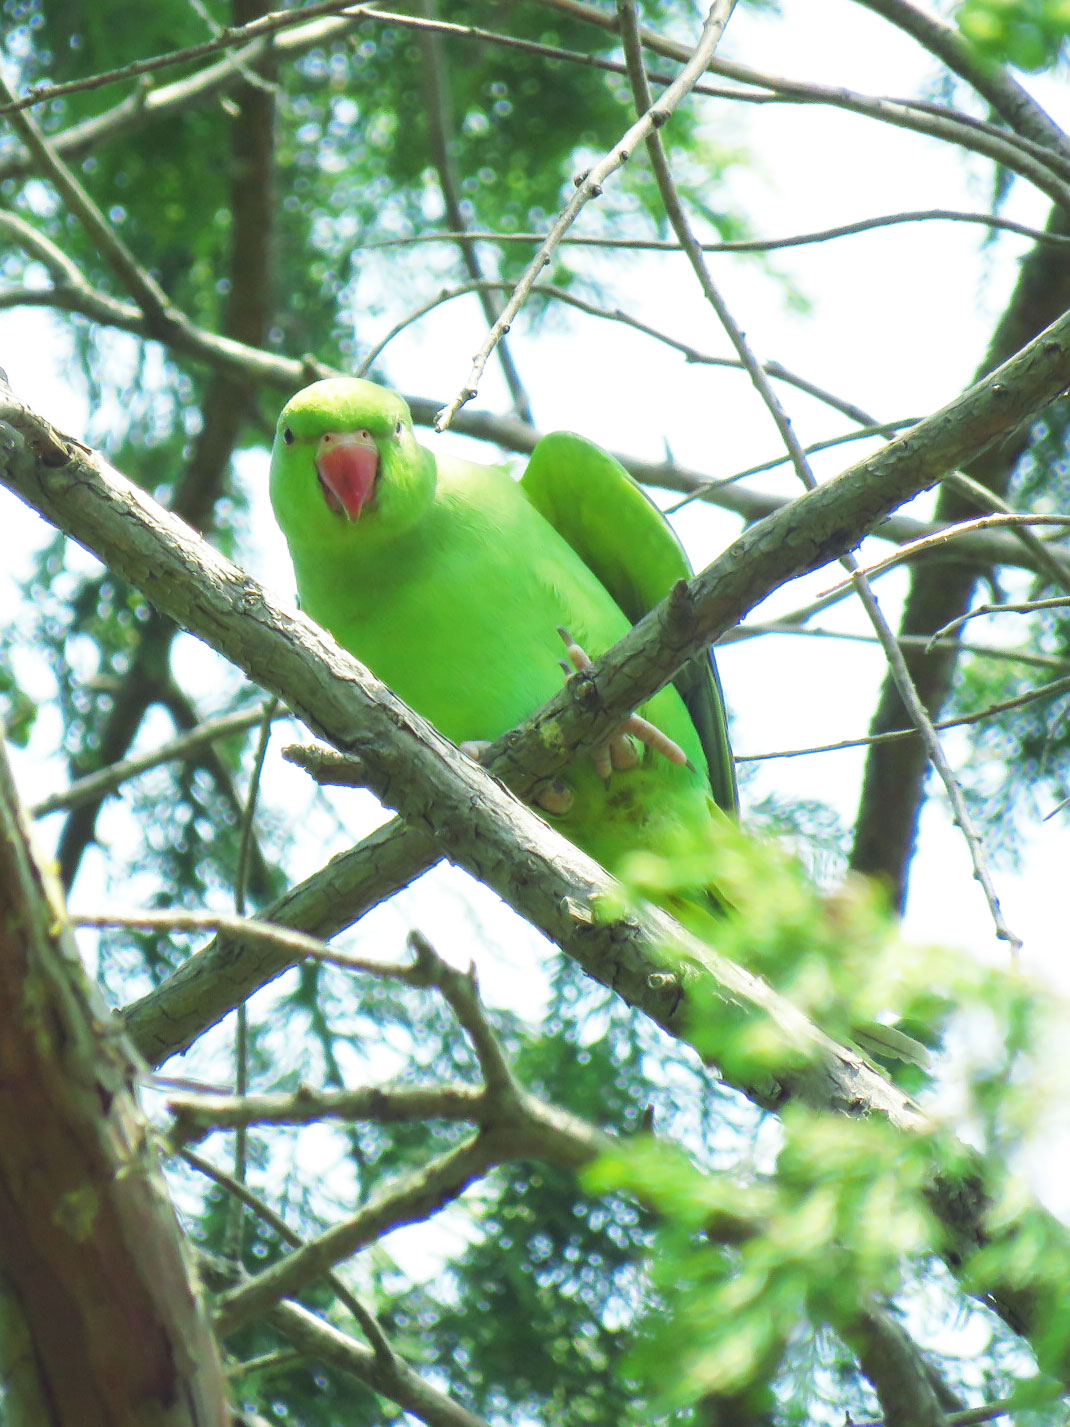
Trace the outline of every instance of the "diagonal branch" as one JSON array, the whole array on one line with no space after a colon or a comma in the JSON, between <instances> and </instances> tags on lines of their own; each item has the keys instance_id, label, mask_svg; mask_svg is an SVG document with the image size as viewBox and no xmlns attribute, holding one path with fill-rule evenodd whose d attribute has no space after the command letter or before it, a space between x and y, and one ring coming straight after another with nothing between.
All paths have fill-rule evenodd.
<instances>
[{"instance_id":1,"label":"diagonal branch","mask_svg":"<svg viewBox=\"0 0 1070 1427\"><path fill-rule=\"evenodd\" d=\"M8 113L8 121L22 140L33 159L40 174L53 186L121 285L137 303L152 335L162 338L180 318L172 308L169 299L153 278L139 263L77 178L43 135L29 114L16 110ZM0 74L0 98L11 104L15 98Z\"/></svg>"},{"instance_id":2,"label":"diagonal branch","mask_svg":"<svg viewBox=\"0 0 1070 1427\"><path fill-rule=\"evenodd\" d=\"M615 146L578 181L575 193L556 219L539 250L521 278L475 358L465 385L436 418L436 430L448 429L457 411L475 396L487 361L525 301L538 276L549 263L559 243L586 204L601 195L604 183L628 161L637 146L664 124L698 81L712 58L736 0L714 0L697 44L680 73L659 98L656 104L631 125Z\"/></svg>"},{"instance_id":3,"label":"diagonal branch","mask_svg":"<svg viewBox=\"0 0 1070 1427\"><path fill-rule=\"evenodd\" d=\"M1054 149L1070 160L1070 141L1067 136L1033 98L1013 78L1007 69L978 57L956 28L934 15L920 9L908 0L856 0L859 4L879 15L910 35L973 87L1016 132Z\"/></svg>"},{"instance_id":4,"label":"diagonal branch","mask_svg":"<svg viewBox=\"0 0 1070 1427\"><path fill-rule=\"evenodd\" d=\"M484 276L476 242L465 235L466 224L461 203L460 179L453 150L454 128L450 95L450 75L442 33L439 29L429 28L420 32L420 41L425 63L429 143L443 201L448 225L459 233L458 244L464 264L473 283L482 284ZM497 354L517 415L525 421L532 422L531 408L508 344L504 340L499 343ZM489 288L479 286L477 290L486 321L492 325L501 314L501 304ZM435 0L422 0L424 16L430 22L436 21Z\"/></svg>"}]
</instances>

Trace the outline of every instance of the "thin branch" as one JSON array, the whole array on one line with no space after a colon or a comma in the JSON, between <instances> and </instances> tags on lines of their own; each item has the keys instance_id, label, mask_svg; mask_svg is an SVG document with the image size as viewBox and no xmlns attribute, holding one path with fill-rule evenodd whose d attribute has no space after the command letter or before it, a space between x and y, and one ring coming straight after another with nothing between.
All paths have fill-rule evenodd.
<instances>
[{"instance_id":1,"label":"thin branch","mask_svg":"<svg viewBox=\"0 0 1070 1427\"><path fill-rule=\"evenodd\" d=\"M880 644L875 635L823 627L807 627L790 618L742 624L718 641L718 649L756 637L768 635L801 636L870 644ZM1060 671L1070 669L1070 661L1053 656L1042 655L1022 650L983 644L974 644L955 641L956 649L960 652L1044 669ZM935 638L923 635L906 635L900 633L895 636L900 646L908 648L928 647L936 642ZM850 593L853 587L846 587L845 594Z\"/></svg>"},{"instance_id":2,"label":"thin branch","mask_svg":"<svg viewBox=\"0 0 1070 1427\"><path fill-rule=\"evenodd\" d=\"M954 26L904 0L858 0L864 7L873 11L910 35L969 83L1008 123L1015 132L1027 135L1037 142L1058 149L1065 157L1070 158L1070 141L1040 106L1010 75L1005 68L980 58Z\"/></svg>"},{"instance_id":3,"label":"thin branch","mask_svg":"<svg viewBox=\"0 0 1070 1427\"><path fill-rule=\"evenodd\" d=\"M608 309L553 284L535 282L530 289L530 293L560 301L589 315L628 326L680 352L689 363L732 369L744 369L740 359L710 355L619 309ZM505 281L478 279L446 289L424 302L395 324L362 361L357 375L364 377L392 340L423 317L448 302L469 294L486 291L512 291L514 284ZM874 424L861 409L786 368L780 362L772 361L762 365L768 375L794 386L853 419L867 423L866 434L890 434L910 422ZM820 444L816 449L857 438L857 433ZM705 490L742 478L737 474L723 482L712 482ZM774 468L780 461L772 461L752 469L759 471ZM703 492L696 490L688 499L694 499Z\"/></svg>"},{"instance_id":4,"label":"thin branch","mask_svg":"<svg viewBox=\"0 0 1070 1427\"><path fill-rule=\"evenodd\" d=\"M454 151L455 140L450 89L450 79L442 33L435 28L421 30L419 35L426 78L429 145L449 225L463 235L457 239L462 258L471 280L475 283L486 322L492 325L500 315L501 305L490 287L481 286L484 276L476 242L463 236L465 225L461 197L461 182ZM524 421L532 421L531 407L513 358L510 345L502 339L496 353L516 412ZM434 23L438 18L434 11L436 0L422 0L425 19Z\"/></svg>"},{"instance_id":5,"label":"thin branch","mask_svg":"<svg viewBox=\"0 0 1070 1427\"><path fill-rule=\"evenodd\" d=\"M254 844L253 831L256 805L273 722L278 715L278 699L271 698L266 700L260 712L260 731L254 758L241 824L241 835L234 893L235 911L239 917L244 916L251 855Z\"/></svg>"},{"instance_id":6,"label":"thin branch","mask_svg":"<svg viewBox=\"0 0 1070 1427\"><path fill-rule=\"evenodd\" d=\"M38 819L58 810L67 810L95 801L118 790L122 785L145 772L169 762L192 758L207 744L248 730L261 722L263 715L261 708L253 711L241 711L202 722L198 727L167 742L150 752L121 760L71 783L69 787L42 800L32 807L31 815ZM278 718L289 718L288 710L274 715Z\"/></svg>"},{"instance_id":7,"label":"thin branch","mask_svg":"<svg viewBox=\"0 0 1070 1427\"><path fill-rule=\"evenodd\" d=\"M363 1121L382 1125L439 1119L479 1126L491 1113L481 1089L471 1085L444 1085L398 1087L364 1086L338 1091L324 1091L303 1087L294 1094L227 1095L198 1093L171 1096L166 1107L175 1119L167 1136L170 1148L177 1151L217 1130L230 1131L254 1125L299 1126L336 1120L348 1123Z\"/></svg>"},{"instance_id":8,"label":"thin branch","mask_svg":"<svg viewBox=\"0 0 1070 1427\"><path fill-rule=\"evenodd\" d=\"M1022 941L1007 925L994 887L982 843L962 791L916 689L894 635L880 609L869 583L852 553L841 554L840 561L850 573L860 599L884 649L886 659L908 714L922 736L928 755L944 786L956 821L967 844L975 876L983 890L997 935L1008 943L1015 957ZM686 252L706 299L713 307L779 431L802 484L812 492L817 484L794 430L775 393L715 285L683 211L659 133L653 131L646 140L651 163L669 222ZM642 110L650 108L650 93L644 68L640 36L633 0L618 0L617 11L637 107Z\"/></svg>"},{"instance_id":9,"label":"thin branch","mask_svg":"<svg viewBox=\"0 0 1070 1427\"><path fill-rule=\"evenodd\" d=\"M1016 697L989 705L980 711L935 723L932 727L940 731L971 725L1042 699L1070 691L1070 675L1038 687ZM890 742L918 736L920 730L916 728L893 730L835 743L754 755L736 754L735 761L741 763L793 757L832 752Z\"/></svg>"},{"instance_id":10,"label":"thin branch","mask_svg":"<svg viewBox=\"0 0 1070 1427\"><path fill-rule=\"evenodd\" d=\"M270 1324L306 1355L346 1371L430 1427L489 1427L485 1421L432 1386L398 1358L392 1369L386 1369L373 1353L298 1303L288 1300L276 1305L267 1316Z\"/></svg>"},{"instance_id":11,"label":"thin branch","mask_svg":"<svg viewBox=\"0 0 1070 1427\"><path fill-rule=\"evenodd\" d=\"M578 181L575 194L559 215L474 359L466 384L439 414L435 422L438 432L448 428L458 410L475 396L487 360L521 308L538 276L549 263L562 237L588 202L600 196L609 177L626 163L638 144L667 121L705 70L718 44L736 0L714 0L695 49L680 73L664 92L657 103L632 125L613 148Z\"/></svg>"},{"instance_id":12,"label":"thin branch","mask_svg":"<svg viewBox=\"0 0 1070 1427\"><path fill-rule=\"evenodd\" d=\"M315 1357L341 1368L431 1427L488 1427L487 1423L426 1382L394 1349L375 1316L335 1273L329 1271L323 1276L363 1330L370 1347L366 1347L297 1304L285 1301L276 1305L269 1314L271 1323L300 1350L302 1358ZM201 1157L185 1150L182 1155L193 1167L237 1196L291 1245L302 1248L306 1243L266 1203Z\"/></svg>"},{"instance_id":13,"label":"thin branch","mask_svg":"<svg viewBox=\"0 0 1070 1427\"><path fill-rule=\"evenodd\" d=\"M270 738L272 721L278 703L277 699L268 699L263 707L261 725L241 821L241 832L234 890L235 915L241 918L246 914L246 890L254 841L254 819L261 778ZM240 1096L247 1094L249 1087L249 1027L247 1002L243 999L236 1008L234 1041L235 1093ZM241 1263L244 1222L239 1201L232 1200L224 1240L226 1256ZM245 1128L240 1126L234 1136L233 1159L233 1179L240 1184L247 1182L248 1140Z\"/></svg>"},{"instance_id":14,"label":"thin branch","mask_svg":"<svg viewBox=\"0 0 1070 1427\"><path fill-rule=\"evenodd\" d=\"M972 122L947 109L943 116L918 110L911 100L886 99L859 94L845 88L814 85L766 73L733 61L715 57L708 67L717 74L805 103L826 104L976 151L1026 178L1065 208L1069 201L1070 157L1050 140L1054 127L1049 119L1043 135L1018 123L1001 137L976 129ZM539 0L544 6L573 15L605 30L616 30L614 16L580 0ZM685 46L643 27L639 32L642 46L664 57L685 60L689 52ZM1034 113L1048 119L1041 109L1025 96Z\"/></svg>"},{"instance_id":15,"label":"thin branch","mask_svg":"<svg viewBox=\"0 0 1070 1427\"><path fill-rule=\"evenodd\" d=\"M696 499L703 499L706 494L737 483L754 475L777 469L791 461L790 454L784 454L743 469L731 475L697 487L681 499L662 511L667 517L676 514ZM870 423L858 430L812 443L802 448L807 457L843 445L878 436L893 436L916 424L919 418L913 417L881 423ZM766 362L761 365L768 376L778 375L776 362ZM732 363L742 369L742 362Z\"/></svg>"},{"instance_id":16,"label":"thin branch","mask_svg":"<svg viewBox=\"0 0 1070 1427\"><path fill-rule=\"evenodd\" d=\"M233 1176L187 1148L182 1148L178 1152L183 1160L198 1172L226 1190L236 1202L242 1204L273 1229L281 1240L293 1247L300 1247L306 1242L267 1202L250 1190L243 1177ZM353 1293L338 1275L329 1272L323 1276L342 1303L358 1323L376 1354L391 1362L395 1354L378 1321Z\"/></svg>"},{"instance_id":17,"label":"thin branch","mask_svg":"<svg viewBox=\"0 0 1070 1427\"><path fill-rule=\"evenodd\" d=\"M963 472L955 472L944 479L943 486L952 488L984 509L1010 515L1019 514L997 492ZM1070 591L1070 573L1060 566L1047 545L1032 530L1029 524L1023 524L1015 529L1016 536L1035 558L1039 571L1047 574L1049 580L1057 586Z\"/></svg>"},{"instance_id":18,"label":"thin branch","mask_svg":"<svg viewBox=\"0 0 1070 1427\"><path fill-rule=\"evenodd\" d=\"M23 218L12 212L0 210L0 231L5 231L22 249L46 268L56 287L79 286L84 280L80 270L70 257L50 239ZM9 294L3 294L3 305L8 305Z\"/></svg>"},{"instance_id":19,"label":"thin branch","mask_svg":"<svg viewBox=\"0 0 1070 1427\"><path fill-rule=\"evenodd\" d=\"M215 939L186 959L172 975L122 1012L127 1030L142 1056L154 1067L188 1048L198 1037L232 1011L238 1000L272 981L306 954L334 961L338 955L324 943L413 880L439 859L438 847L426 829L407 826L397 816L352 848L337 855L330 863L285 893L261 914L273 931L282 928L304 932L322 940L291 948L275 937L247 937L242 926L224 929ZM370 962L358 968L366 973L406 977L412 968L401 967L389 970Z\"/></svg>"},{"instance_id":20,"label":"thin branch","mask_svg":"<svg viewBox=\"0 0 1070 1427\"><path fill-rule=\"evenodd\" d=\"M162 336L182 319L155 280L137 261L84 188L27 113L15 110L8 115L9 121L34 159L41 174L54 187L85 231L91 242L123 287L134 297L154 335ZM14 103L14 96L0 74L0 98Z\"/></svg>"},{"instance_id":21,"label":"thin branch","mask_svg":"<svg viewBox=\"0 0 1070 1427\"><path fill-rule=\"evenodd\" d=\"M481 1133L434 1157L416 1171L399 1176L378 1189L356 1213L344 1219L266 1268L221 1295L216 1306L215 1327L223 1338L269 1311L280 1299L292 1296L343 1261L399 1227L431 1219L508 1156L492 1133Z\"/></svg>"},{"instance_id":22,"label":"thin branch","mask_svg":"<svg viewBox=\"0 0 1070 1427\"><path fill-rule=\"evenodd\" d=\"M408 943L415 954L418 967L422 968L449 1006L455 1018L464 1031L476 1055L485 1084L487 1096L501 1107L502 1101L508 1105L518 1099L520 1090L482 1007L474 963L465 974L458 971L442 959L423 935L416 930L409 932Z\"/></svg>"},{"instance_id":23,"label":"thin branch","mask_svg":"<svg viewBox=\"0 0 1070 1427\"><path fill-rule=\"evenodd\" d=\"M864 568L859 572L868 577L885 572L920 554L945 545L958 536L991 529L1025 527L1038 525L1062 528L1070 526L1070 516L1008 512L1010 513L980 517L948 525L933 533L904 545L892 555ZM822 592L830 595L839 592L848 581ZM1054 605L1067 602L1064 600L1054 600L1047 603ZM939 630L932 638L939 638L947 631ZM1045 602L1037 602L1038 607L1043 607ZM1060 584L1064 578L1059 570Z\"/></svg>"},{"instance_id":24,"label":"thin branch","mask_svg":"<svg viewBox=\"0 0 1070 1427\"><path fill-rule=\"evenodd\" d=\"M929 645L942 638L946 637L971 620L983 616L1003 614L1028 614L1051 609L1066 609L1070 604L1070 596L1061 596L1045 599L1012 603L986 603L978 606L945 625L930 638Z\"/></svg>"},{"instance_id":25,"label":"thin branch","mask_svg":"<svg viewBox=\"0 0 1070 1427\"><path fill-rule=\"evenodd\" d=\"M757 253L820 243L896 225L940 221L974 224L1027 237L1035 243L1057 247L1070 247L1070 237L1055 234L990 214L946 209L904 211L786 237L725 240L700 243L703 252ZM681 252L680 244L674 240L567 234L561 244L638 251ZM454 232L433 232L377 239L359 245L353 251L366 251L445 241L457 241L461 234ZM465 236L475 240L499 243L541 243L545 235L534 232L511 232L466 230ZM653 82L669 82L663 77L650 73L647 78ZM708 91L697 85L693 92L699 95Z\"/></svg>"},{"instance_id":26,"label":"thin branch","mask_svg":"<svg viewBox=\"0 0 1070 1427\"><path fill-rule=\"evenodd\" d=\"M246 942L284 951L293 959L307 957L350 970L417 986L426 984L420 972L415 967L355 956L295 929L254 918L225 913L146 909L127 911L113 909L100 913L71 911L69 915L73 925L94 928L120 927L169 930L179 933L189 933L208 930L227 933Z\"/></svg>"},{"instance_id":27,"label":"thin branch","mask_svg":"<svg viewBox=\"0 0 1070 1427\"><path fill-rule=\"evenodd\" d=\"M9 97L0 107L0 115L10 115L78 93L86 92L140 77L168 67L189 63L221 51L247 45L246 54L235 58L239 73L245 82L250 82L249 61L263 53L263 45L253 49L250 43L283 30L305 25L312 19L342 11L352 20L376 13L371 5L355 4L353 0L319 0L298 9L273 12L239 26L216 27L217 32L212 39L154 56L136 60L117 68L63 83L35 86L20 98Z\"/></svg>"},{"instance_id":28,"label":"thin branch","mask_svg":"<svg viewBox=\"0 0 1070 1427\"><path fill-rule=\"evenodd\" d=\"M978 1427L997 1418L1037 1406L1037 1400L1032 1396L1022 1396L994 1401L977 1407L948 1413L941 1418L941 1427ZM889 1418L858 1420L851 1427L890 1427ZM1062 1399L1062 1393L1053 1390L1048 1400L1054 1402Z\"/></svg>"}]
</instances>

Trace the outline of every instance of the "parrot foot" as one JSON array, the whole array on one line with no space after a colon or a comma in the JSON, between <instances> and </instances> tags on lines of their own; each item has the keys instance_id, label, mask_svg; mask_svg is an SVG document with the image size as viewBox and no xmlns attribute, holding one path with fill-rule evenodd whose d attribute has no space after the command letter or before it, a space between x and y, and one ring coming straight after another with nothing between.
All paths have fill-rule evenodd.
<instances>
[{"instance_id":1,"label":"parrot foot","mask_svg":"<svg viewBox=\"0 0 1070 1427\"><path fill-rule=\"evenodd\" d=\"M531 801L542 810L553 816L562 816L570 810L574 799L573 790L563 778L553 778L536 787L531 794ZM470 740L460 743L460 751L477 763L481 764L491 744L488 740Z\"/></svg>"},{"instance_id":2,"label":"parrot foot","mask_svg":"<svg viewBox=\"0 0 1070 1427\"><path fill-rule=\"evenodd\" d=\"M686 766L689 761L683 749L648 720L633 712L607 743L592 750L590 755L600 776L608 783L613 772L634 768L640 762L636 742L649 747L677 765ZM582 672L590 668L593 662L582 647L575 642L567 629L558 626L558 632L566 646L566 652L573 671Z\"/></svg>"}]
</instances>

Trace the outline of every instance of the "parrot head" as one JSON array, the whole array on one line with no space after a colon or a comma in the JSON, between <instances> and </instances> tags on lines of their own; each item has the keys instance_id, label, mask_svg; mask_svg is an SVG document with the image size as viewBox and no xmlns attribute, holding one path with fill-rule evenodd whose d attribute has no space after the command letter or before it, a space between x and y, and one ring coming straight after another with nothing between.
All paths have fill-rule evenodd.
<instances>
[{"instance_id":1,"label":"parrot head","mask_svg":"<svg viewBox=\"0 0 1070 1427\"><path fill-rule=\"evenodd\" d=\"M336 378L317 382L297 393L282 410L277 425L271 463L270 492L276 517L288 540L360 544L387 538L410 526L429 505L435 490L435 459L416 443L408 405L399 395L359 378Z\"/></svg>"}]
</instances>

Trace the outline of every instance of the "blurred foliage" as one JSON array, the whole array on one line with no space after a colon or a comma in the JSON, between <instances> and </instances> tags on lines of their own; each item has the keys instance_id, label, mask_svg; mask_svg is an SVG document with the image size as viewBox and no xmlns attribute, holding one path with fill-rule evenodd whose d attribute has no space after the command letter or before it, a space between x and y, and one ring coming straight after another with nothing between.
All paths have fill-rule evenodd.
<instances>
[{"instance_id":1,"label":"blurred foliage","mask_svg":"<svg viewBox=\"0 0 1070 1427\"><path fill-rule=\"evenodd\" d=\"M1070 3L1066 0L963 0L957 11L957 19L962 32L985 57L1028 71L1038 71L1049 67L1059 58L1070 32Z\"/></svg>"}]
</instances>

